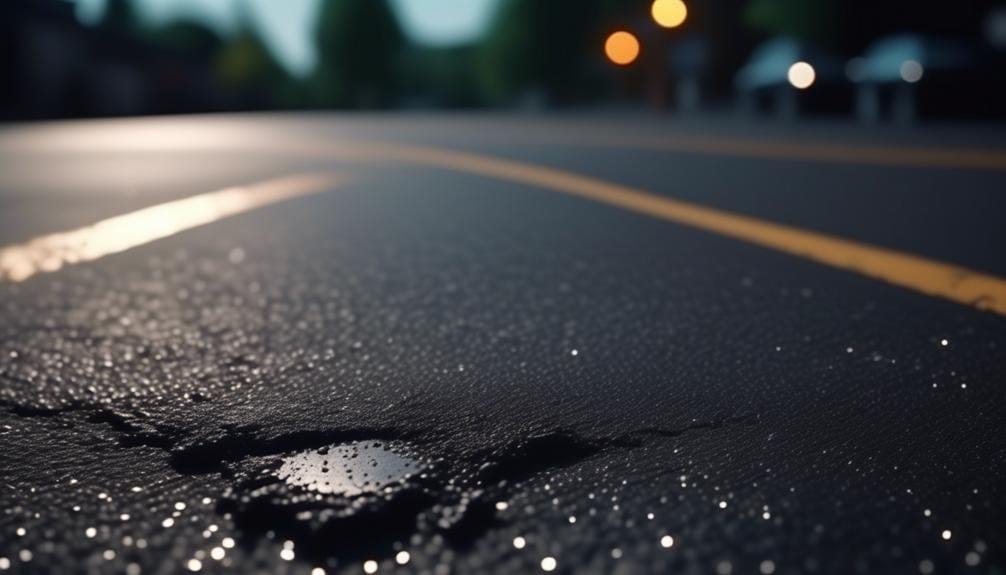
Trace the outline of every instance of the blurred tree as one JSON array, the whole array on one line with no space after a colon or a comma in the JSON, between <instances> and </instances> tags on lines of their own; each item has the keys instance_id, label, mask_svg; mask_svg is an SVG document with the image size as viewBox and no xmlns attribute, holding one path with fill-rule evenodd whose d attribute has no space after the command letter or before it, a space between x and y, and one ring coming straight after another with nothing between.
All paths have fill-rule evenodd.
<instances>
[{"instance_id":1,"label":"blurred tree","mask_svg":"<svg viewBox=\"0 0 1006 575\"><path fill-rule=\"evenodd\" d=\"M842 11L841 0L754 0L748 5L744 17L752 28L773 35L781 35L788 36L822 45L833 45L841 40L842 28Z\"/></svg>"},{"instance_id":2,"label":"blurred tree","mask_svg":"<svg viewBox=\"0 0 1006 575\"><path fill-rule=\"evenodd\" d=\"M692 2L689 6L689 21L686 25L687 30L700 35L708 41L709 55L706 88L710 97L725 97L733 92L733 77L737 70L744 64L752 49L759 41L758 34L752 33L751 26L746 20L746 9L749 4L748 0L706 0L702 2Z\"/></svg>"},{"instance_id":3,"label":"blurred tree","mask_svg":"<svg viewBox=\"0 0 1006 575\"><path fill-rule=\"evenodd\" d=\"M613 12L616 3L612 0L503 0L499 5L482 47L479 62L479 78L482 89L490 101L497 103L510 103L519 98L537 94L553 104L581 98L597 88L591 64L597 62L607 17Z\"/></svg>"},{"instance_id":4,"label":"blurred tree","mask_svg":"<svg viewBox=\"0 0 1006 575\"><path fill-rule=\"evenodd\" d=\"M318 65L313 79L315 100L322 106L349 107L383 107L394 103L398 95L398 62L403 42L403 36L396 18L385 0L323 0L317 26Z\"/></svg>"},{"instance_id":5,"label":"blurred tree","mask_svg":"<svg viewBox=\"0 0 1006 575\"><path fill-rule=\"evenodd\" d=\"M975 39L979 37L986 16L992 8L1002 5L1002 0L970 0L966 2L920 2L916 0L887 0L883 2L872 0L846 0L842 3L843 21L846 25L843 31L844 44L855 50L861 49L880 36L898 33L913 32L929 35Z\"/></svg>"},{"instance_id":6,"label":"blurred tree","mask_svg":"<svg viewBox=\"0 0 1006 575\"><path fill-rule=\"evenodd\" d=\"M401 73L402 93L405 98L404 105L417 106L450 107L474 107L483 104L477 83L477 44L446 47L427 47L413 46L404 52L401 63Z\"/></svg>"},{"instance_id":7,"label":"blurred tree","mask_svg":"<svg viewBox=\"0 0 1006 575\"><path fill-rule=\"evenodd\" d=\"M744 12L744 21L751 29L774 35L787 35L851 53L857 52L879 37L892 34L911 32L931 35L973 38L979 33L985 16L993 7L1001 4L1001 0L971 0L957 3L939 2L920 2L916 0L887 0L880 2L873 0L751 0Z\"/></svg>"},{"instance_id":8,"label":"blurred tree","mask_svg":"<svg viewBox=\"0 0 1006 575\"><path fill-rule=\"evenodd\" d=\"M225 43L218 33L208 26L198 21L192 20L178 20L148 31L146 35L150 42L158 46L179 52L196 54L211 58L220 51Z\"/></svg>"},{"instance_id":9,"label":"blurred tree","mask_svg":"<svg viewBox=\"0 0 1006 575\"><path fill-rule=\"evenodd\" d=\"M121 34L132 34L142 28L132 0L107 0L100 24L100 27L106 30Z\"/></svg>"},{"instance_id":10,"label":"blurred tree","mask_svg":"<svg viewBox=\"0 0 1006 575\"><path fill-rule=\"evenodd\" d=\"M240 13L237 33L230 37L216 55L215 63L216 75L237 106L243 109L254 109L271 108L289 103L291 87L291 77L261 38L257 27L246 13Z\"/></svg>"},{"instance_id":11,"label":"blurred tree","mask_svg":"<svg viewBox=\"0 0 1006 575\"><path fill-rule=\"evenodd\" d=\"M224 46L223 39L212 29L196 20L179 20L158 26L148 25L135 34L147 55L147 61L141 64L147 85L146 107L151 110L160 113L182 113L226 108L216 76L215 59Z\"/></svg>"}]
</instances>

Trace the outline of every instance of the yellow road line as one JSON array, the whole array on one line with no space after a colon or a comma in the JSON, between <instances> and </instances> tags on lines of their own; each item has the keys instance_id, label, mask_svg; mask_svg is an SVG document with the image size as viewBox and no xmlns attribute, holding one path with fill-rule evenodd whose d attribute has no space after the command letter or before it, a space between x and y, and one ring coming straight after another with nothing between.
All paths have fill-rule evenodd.
<instances>
[{"instance_id":1,"label":"yellow road line","mask_svg":"<svg viewBox=\"0 0 1006 575\"><path fill-rule=\"evenodd\" d=\"M635 149L788 161L810 161L827 163L982 170L1006 170L1006 150L967 148L892 146L833 144L822 142L773 139L760 140L693 135L667 136L655 136L639 134L629 136L601 134L594 132L579 132L569 135L557 131L535 136L535 140L574 146L584 146Z\"/></svg>"},{"instance_id":2,"label":"yellow road line","mask_svg":"<svg viewBox=\"0 0 1006 575\"><path fill-rule=\"evenodd\" d=\"M160 204L110 218L80 229L43 236L22 244L0 249L0 280L23 281L39 273L55 271L67 265L92 260L120 252L200 226L271 204L297 197L329 190L343 179L333 173L315 173L283 177L245 186L233 187Z\"/></svg>"},{"instance_id":3,"label":"yellow road line","mask_svg":"<svg viewBox=\"0 0 1006 575\"><path fill-rule=\"evenodd\" d=\"M1006 315L1006 279L907 253L706 207L649 193L645 191L557 169L476 154L427 147L376 144L370 145L329 146L327 152L348 159L391 159L433 166L531 185L580 197L741 240L880 280L932 296Z\"/></svg>"}]
</instances>

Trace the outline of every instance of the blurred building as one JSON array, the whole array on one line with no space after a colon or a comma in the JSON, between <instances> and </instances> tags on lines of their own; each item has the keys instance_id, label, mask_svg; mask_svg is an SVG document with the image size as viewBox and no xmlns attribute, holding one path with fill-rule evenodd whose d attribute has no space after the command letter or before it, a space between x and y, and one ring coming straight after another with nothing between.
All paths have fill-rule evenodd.
<instances>
[{"instance_id":1,"label":"blurred building","mask_svg":"<svg viewBox=\"0 0 1006 575\"><path fill-rule=\"evenodd\" d=\"M95 28L86 27L77 20L73 4L60 0L5 0L0 28L0 70L6 87L0 94L0 116L5 120L124 115L150 113L175 113L223 109L226 103L215 86L211 55L189 46L184 50L171 49L138 40L127 30L111 24Z\"/></svg>"}]
</instances>

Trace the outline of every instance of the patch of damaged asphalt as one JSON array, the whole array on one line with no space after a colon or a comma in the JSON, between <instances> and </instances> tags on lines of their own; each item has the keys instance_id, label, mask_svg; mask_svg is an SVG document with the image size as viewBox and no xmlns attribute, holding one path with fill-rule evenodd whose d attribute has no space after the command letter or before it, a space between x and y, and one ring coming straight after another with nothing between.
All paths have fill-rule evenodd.
<instances>
[{"instance_id":1,"label":"patch of damaged asphalt","mask_svg":"<svg viewBox=\"0 0 1006 575\"><path fill-rule=\"evenodd\" d=\"M454 549L467 549L493 528L504 524L495 506L519 493L523 482L538 475L571 466L613 450L635 449L644 445L647 437L673 438L689 432L757 422L757 416L727 417L711 421L693 422L679 428L641 428L610 437L589 437L564 428L530 434L523 438L459 453L432 430L404 432L393 428L314 429L272 435L262 425L226 425L208 437L190 438L183 430L160 428L145 418L103 407L77 403L56 409L27 408L0 402L9 412L20 417L58 417L70 413L81 413L87 422L106 426L117 433L122 447L145 446L166 450L171 467L183 475L219 474L230 486L217 499L216 512L231 515L245 545L253 547L267 532L296 542L299 554L317 563L332 559L351 560L391 554L395 543L416 534L438 535ZM319 492L310 486L289 483L278 471L286 460L301 453L322 453L360 445L389 446L417 462L421 472L396 480L374 491L348 494Z\"/></svg>"}]
</instances>

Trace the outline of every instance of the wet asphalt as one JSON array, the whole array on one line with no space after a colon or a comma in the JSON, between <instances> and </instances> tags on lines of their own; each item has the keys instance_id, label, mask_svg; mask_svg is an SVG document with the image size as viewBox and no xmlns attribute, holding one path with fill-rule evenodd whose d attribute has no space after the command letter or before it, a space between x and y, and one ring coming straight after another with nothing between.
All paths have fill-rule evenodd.
<instances>
[{"instance_id":1,"label":"wet asphalt","mask_svg":"<svg viewBox=\"0 0 1006 575\"><path fill-rule=\"evenodd\" d=\"M98 259L0 286L0 570L12 572L457 573L999 573L1006 565L1006 317L727 237L513 181L390 160L356 161L324 152L330 144L388 142L462 150L572 172L707 206L1006 276L1003 169L755 156L604 143L604 138L664 138L1002 151L1004 131L986 127L862 128L824 123L794 126L610 116L216 116L12 126L0 129L0 246L12 246L164 202L280 176L325 170L347 177L331 190L266 206Z\"/></svg>"}]
</instances>

